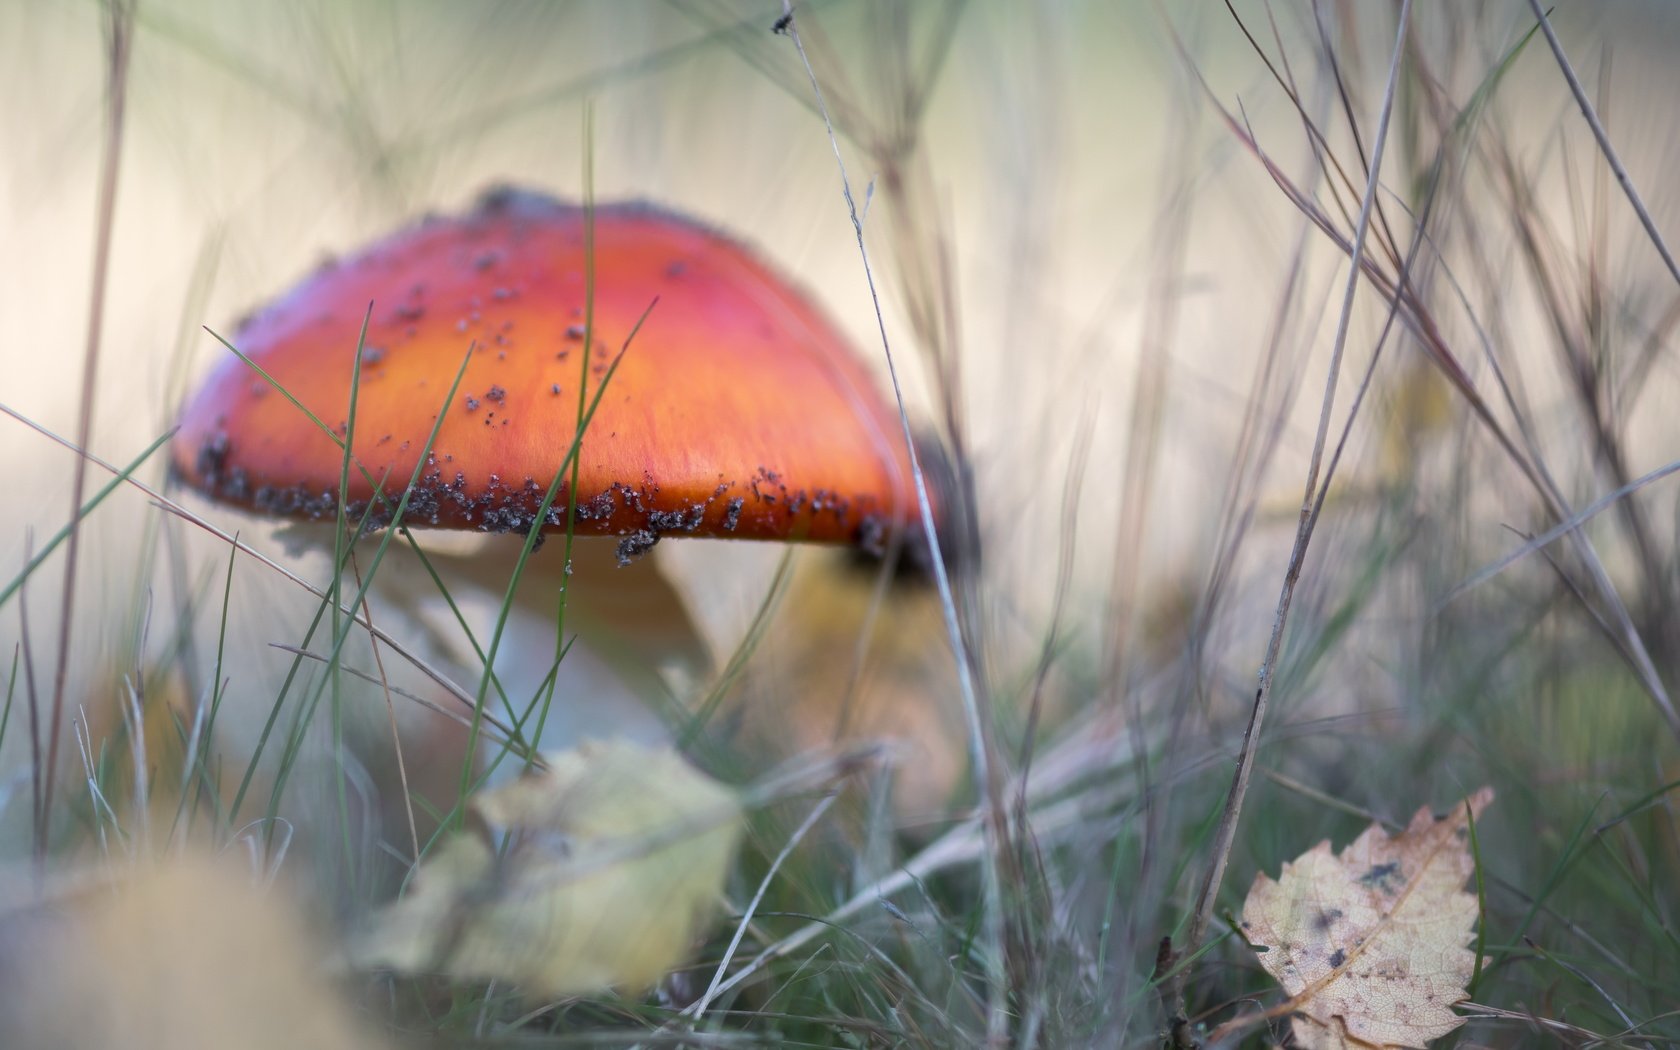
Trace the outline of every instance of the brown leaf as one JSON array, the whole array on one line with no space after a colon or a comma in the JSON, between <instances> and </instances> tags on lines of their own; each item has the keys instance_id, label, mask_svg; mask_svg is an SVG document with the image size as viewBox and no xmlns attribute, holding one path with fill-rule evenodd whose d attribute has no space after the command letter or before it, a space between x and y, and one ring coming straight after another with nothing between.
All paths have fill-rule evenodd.
<instances>
[{"instance_id":1,"label":"brown leaf","mask_svg":"<svg viewBox=\"0 0 1680 1050\"><path fill-rule=\"evenodd\" d=\"M1464 1023L1451 1007L1464 1000L1476 957L1468 948L1478 912L1477 898L1463 889L1475 866L1468 849L1467 825L1470 814L1478 816L1493 799L1493 789L1484 787L1437 821L1426 808L1418 811L1405 831L1391 838L1375 823L1339 855L1333 855L1326 840L1284 867L1277 881L1259 873L1244 905L1242 928L1251 943L1262 950L1259 960L1292 997L1274 1013L1293 1011L1295 1038L1302 1047L1422 1047Z\"/></svg>"}]
</instances>

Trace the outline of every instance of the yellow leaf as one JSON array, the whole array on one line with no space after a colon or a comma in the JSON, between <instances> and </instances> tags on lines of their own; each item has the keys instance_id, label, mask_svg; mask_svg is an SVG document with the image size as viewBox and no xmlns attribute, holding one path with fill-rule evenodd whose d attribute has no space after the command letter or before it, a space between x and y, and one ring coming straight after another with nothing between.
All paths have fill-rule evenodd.
<instances>
[{"instance_id":1,"label":"yellow leaf","mask_svg":"<svg viewBox=\"0 0 1680 1050\"><path fill-rule=\"evenodd\" d=\"M408 895L383 911L349 954L352 965L513 981L530 994L552 996L649 987L685 958L703 925L710 919L734 855L742 815L732 790L693 768L672 750L614 741L590 744L549 758L550 769L477 796L468 804L472 828L444 842L420 867Z\"/></svg>"},{"instance_id":2,"label":"yellow leaf","mask_svg":"<svg viewBox=\"0 0 1680 1050\"><path fill-rule=\"evenodd\" d=\"M1464 1023L1451 1007L1467 998L1465 987L1473 971L1474 953L1467 949L1478 913L1477 898L1463 889L1474 868L1467 841L1467 821L1492 802L1493 789L1484 787L1439 821L1421 809L1402 833L1391 837L1374 824L1339 855L1333 855L1327 840L1283 867L1278 881L1259 873L1244 905L1242 927L1251 944L1264 949L1259 960L1292 997L1276 1013L1293 1010L1295 1039L1303 1047L1422 1047Z\"/></svg>"}]
</instances>

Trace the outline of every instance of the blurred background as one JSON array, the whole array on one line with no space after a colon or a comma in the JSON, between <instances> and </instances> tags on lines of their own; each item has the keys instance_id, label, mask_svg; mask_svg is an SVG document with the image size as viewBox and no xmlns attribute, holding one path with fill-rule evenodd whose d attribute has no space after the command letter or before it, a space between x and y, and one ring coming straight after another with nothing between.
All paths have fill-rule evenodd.
<instances>
[{"instance_id":1,"label":"blurred background","mask_svg":"<svg viewBox=\"0 0 1680 1050\"><path fill-rule=\"evenodd\" d=\"M962 580L964 622L1009 769L1076 733L1097 733L1110 757L1054 756L1133 779L1068 859L1055 919L1072 927L1109 915L1122 869L1127 912L1111 954L1117 1002L1139 1003L1157 939L1179 913L1249 707L1300 505L1347 273L1347 254L1303 215L1315 207L1345 240L1354 225L1393 43L1397 5L812 0L797 22L833 116L911 415L971 480L974 574ZM1334 448L1368 368L1371 376L1309 557L1280 671L1270 751L1228 882L1239 894L1255 872L1359 823L1321 798L1397 820L1494 781L1511 823L1487 833L1543 870L1597 797L1631 802L1676 776L1680 752L1651 687L1677 684L1676 487L1657 481L1588 527L1616 599L1582 553L1560 543L1461 595L1454 588L1558 519L1675 458L1680 442L1673 334L1680 292L1607 167L1525 3L1417 7L1368 250L1389 274L1415 245L1413 309L1388 333L1389 303L1367 282L1356 300L1329 434ZM213 337L326 259L504 182L579 198L588 155L599 200L651 199L743 237L824 304L885 382L883 347L835 161L804 67L771 2L142 2L136 7L88 452L125 464L170 427L183 395L227 352ZM216 743L241 770L291 655L318 601L256 561L238 560L222 617L228 546L120 487L82 524L60 762L65 784L80 781L146 681L190 720L221 666L228 693ZM105 5L61 0L0 0L0 403L73 442L94 275L110 32ZM926 829L973 800L951 660L935 604L923 594L883 610L824 589L825 556L801 551L741 703L773 704L803 745L825 742L856 655L868 665L862 734L904 732L931 770L900 817ZM1663 238L1680 240L1674 5L1558 2L1552 22ZM62 548L0 611L0 663L14 727L0 743L0 855L22 862L31 851L30 739L17 729L27 691L49 696L64 604ZM657 549L720 666L748 634L777 577L782 552L741 544L684 541ZM74 453L10 418L0 420L0 471L14 485L0 536L1 583L70 520ZM268 526L177 492L183 503L323 585L329 560L291 552ZM1675 871L1675 827L1654 821L1625 851L1637 871ZM1605 918L1601 941L1673 919L1670 887ZM64 813L54 851L75 857L86 816ZM369 812L390 801L377 758L365 756ZM1620 625L1617 601L1642 639L1652 674ZM161 455L135 477L166 488ZM459 761L433 789L447 802ZM87 495L110 478L90 467Z\"/></svg>"}]
</instances>

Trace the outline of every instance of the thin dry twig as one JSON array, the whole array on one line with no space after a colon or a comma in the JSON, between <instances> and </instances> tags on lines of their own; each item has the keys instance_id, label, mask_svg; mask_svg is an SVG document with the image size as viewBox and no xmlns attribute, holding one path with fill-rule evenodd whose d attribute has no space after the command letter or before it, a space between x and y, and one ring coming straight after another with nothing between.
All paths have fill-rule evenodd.
<instances>
[{"instance_id":1,"label":"thin dry twig","mask_svg":"<svg viewBox=\"0 0 1680 1050\"><path fill-rule=\"evenodd\" d=\"M1680 285L1680 268L1646 207L1629 174L1609 140L1607 132L1575 72L1539 0L1530 0L1530 7L1568 85L1608 164L1622 188L1643 227L1673 279Z\"/></svg>"},{"instance_id":2,"label":"thin dry twig","mask_svg":"<svg viewBox=\"0 0 1680 1050\"><path fill-rule=\"evenodd\" d=\"M999 857L1006 835L1006 813L996 777L987 720L981 704L932 512L927 486L916 448L864 238L863 228L836 134L818 79L801 39L791 0L783 0L783 19L778 27L790 37L803 63L839 169L842 192L857 241L908 454L924 534L953 653L968 732L974 776L987 819L983 821L986 854L982 866L984 923L991 950L984 954L988 980L988 1040L999 1045L1007 1034L1006 942L1002 912Z\"/></svg>"},{"instance_id":3,"label":"thin dry twig","mask_svg":"<svg viewBox=\"0 0 1680 1050\"><path fill-rule=\"evenodd\" d=\"M890 872L858 889L852 896L820 918L802 926L765 947L717 986L713 1000L750 980L774 963L819 937L833 931L837 925L900 892L923 883L934 874L971 861L984 861L990 852L985 832L987 821L980 815L970 815ZM1112 739L1074 733L1040 761L1040 770L1025 790L1032 805L1036 835L1044 842L1060 841L1062 837L1080 834L1089 826L1090 798L1057 796L1059 792L1082 773L1116 773L1120 767ZM773 777L766 797L785 797L788 791ZM679 1017L695 1017L698 1003L685 1008ZM753 805L755 796L748 794L746 805Z\"/></svg>"},{"instance_id":4,"label":"thin dry twig","mask_svg":"<svg viewBox=\"0 0 1680 1050\"><path fill-rule=\"evenodd\" d=\"M771 882L789 855L815 824L833 805L839 796L831 792L820 800L790 836L768 868L757 890L742 913L734 934L717 967L706 992L692 1007L692 1016L697 1021L720 993L719 988L727 974L728 968Z\"/></svg>"},{"instance_id":5,"label":"thin dry twig","mask_svg":"<svg viewBox=\"0 0 1680 1050\"><path fill-rule=\"evenodd\" d=\"M1478 419L1540 497L1548 513L1560 520L1570 519L1574 513L1541 456L1538 442L1517 406L1512 388L1487 335L1473 314L1468 320L1476 331L1491 371L1514 415L1522 446L1504 429L1451 350L1436 321L1412 291L1394 275L1385 273L1368 254L1356 257L1356 264L1386 299L1405 302L1400 318L1441 372L1463 396ZM1576 529L1568 535L1597 596L1607 608L1603 614L1591 607L1586 593L1574 581L1568 582L1606 638L1628 664L1676 738L1680 740L1680 717L1647 647L1599 556L1586 536ZM1295 185L1261 147L1248 126L1226 111L1224 119L1234 135L1255 154L1282 193L1344 254L1355 259L1352 244L1303 190ZM1500 155L1506 180L1513 180L1511 157Z\"/></svg>"},{"instance_id":6,"label":"thin dry twig","mask_svg":"<svg viewBox=\"0 0 1680 1050\"><path fill-rule=\"evenodd\" d=\"M1628 664L1676 738L1680 741L1680 716L1644 642L1605 567L1586 535L1577 529L1569 531L1569 538L1601 599L1608 608L1607 617L1592 609L1576 583L1568 581L1609 642ZM1575 516L1540 454L1539 443L1523 413L1519 411L1516 390L1493 351L1493 343L1472 312L1468 317L1483 347L1486 360L1515 419L1518 430L1529 452L1524 456L1513 441L1491 422L1492 418L1482 407L1477 412L1544 502L1547 511L1562 522ZM1507 149L1497 150L1498 171L1513 190L1521 189L1515 162ZM1527 245L1531 260L1536 250L1527 208L1518 208L1517 230ZM1547 290L1545 298L1550 304L1562 301L1556 290ZM1462 289L1452 281L1459 299L1469 305ZM1491 264L1483 260L1484 271ZM1451 269L1443 270L1451 278Z\"/></svg>"},{"instance_id":7,"label":"thin dry twig","mask_svg":"<svg viewBox=\"0 0 1680 1050\"><path fill-rule=\"evenodd\" d=\"M1227 865L1260 738L1288 614L1316 520L1313 511L1319 500L1319 471L1326 448L1336 392L1351 321L1352 308L1361 272L1361 259L1378 186L1410 18L1411 0L1403 0L1370 166L1354 236L1348 278L1326 380L1325 392L1310 462L1297 535L1285 573L1266 653L1261 665L1252 713L1245 731L1229 794L1215 834L1211 862L1183 943L1192 952L1204 936ZM1173 1000L1178 1018L1184 1015L1182 974ZM1327 473L1323 483L1326 489L1333 478Z\"/></svg>"},{"instance_id":8,"label":"thin dry twig","mask_svg":"<svg viewBox=\"0 0 1680 1050\"><path fill-rule=\"evenodd\" d=\"M1527 540L1520 546L1471 575L1437 601L1436 610L1442 608L1466 592L1497 576L1516 562L1559 539L1579 529L1587 522L1620 501L1663 479L1680 472L1680 460L1675 460L1649 472L1606 494L1549 529Z\"/></svg>"},{"instance_id":9,"label":"thin dry twig","mask_svg":"<svg viewBox=\"0 0 1680 1050\"><path fill-rule=\"evenodd\" d=\"M20 640L18 644L21 650L25 681L30 739L32 803L37 836L42 835L46 823L42 806L42 753L40 701L35 672L28 599L28 580L26 576L20 583L17 594L18 600ZM24 539L25 562L31 561L34 545L33 531L26 529ZM44 879L44 866L38 862L34 867L34 876L38 890Z\"/></svg>"},{"instance_id":10,"label":"thin dry twig","mask_svg":"<svg viewBox=\"0 0 1680 1050\"><path fill-rule=\"evenodd\" d=\"M75 447L86 450L90 442L116 204L116 196L125 124L126 89L133 36L135 0L107 0L106 120L97 202L97 223ZM36 816L35 855L37 862L44 862L74 624L74 600L80 545L80 512L86 472L86 457L75 457L70 488L71 522L66 548L56 666L54 674L41 804Z\"/></svg>"}]
</instances>

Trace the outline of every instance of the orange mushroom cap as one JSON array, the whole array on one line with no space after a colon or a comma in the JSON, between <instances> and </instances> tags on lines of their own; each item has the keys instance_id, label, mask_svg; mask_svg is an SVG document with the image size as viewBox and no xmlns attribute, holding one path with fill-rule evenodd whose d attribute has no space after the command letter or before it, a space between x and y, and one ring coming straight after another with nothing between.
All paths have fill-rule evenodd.
<instances>
[{"instance_id":1,"label":"orange mushroom cap","mask_svg":"<svg viewBox=\"0 0 1680 1050\"><path fill-rule=\"evenodd\" d=\"M814 304L739 243L688 218L643 203L595 208L593 343L586 395L590 400L618 361L581 444L575 526L578 534L619 535L622 558L644 551L665 534L845 542L877 548L895 524L914 520L914 493L899 420L834 324ZM389 503L374 507L369 520L386 525L442 408L444 418L405 511L404 524L519 532L529 529L576 433L586 308L585 209L533 193L503 189L488 193L466 216L428 219L318 271L240 324L232 343L340 436L349 431L350 376L362 323L366 320L352 450L367 476L352 468L345 510L356 521L375 494L366 476L382 481ZM185 481L217 498L269 514L319 519L336 515L343 451L244 362L225 360L186 406L172 449L173 470ZM542 528L564 530L568 497L563 484ZM469 345L477 347L451 403L442 405Z\"/></svg>"}]
</instances>

